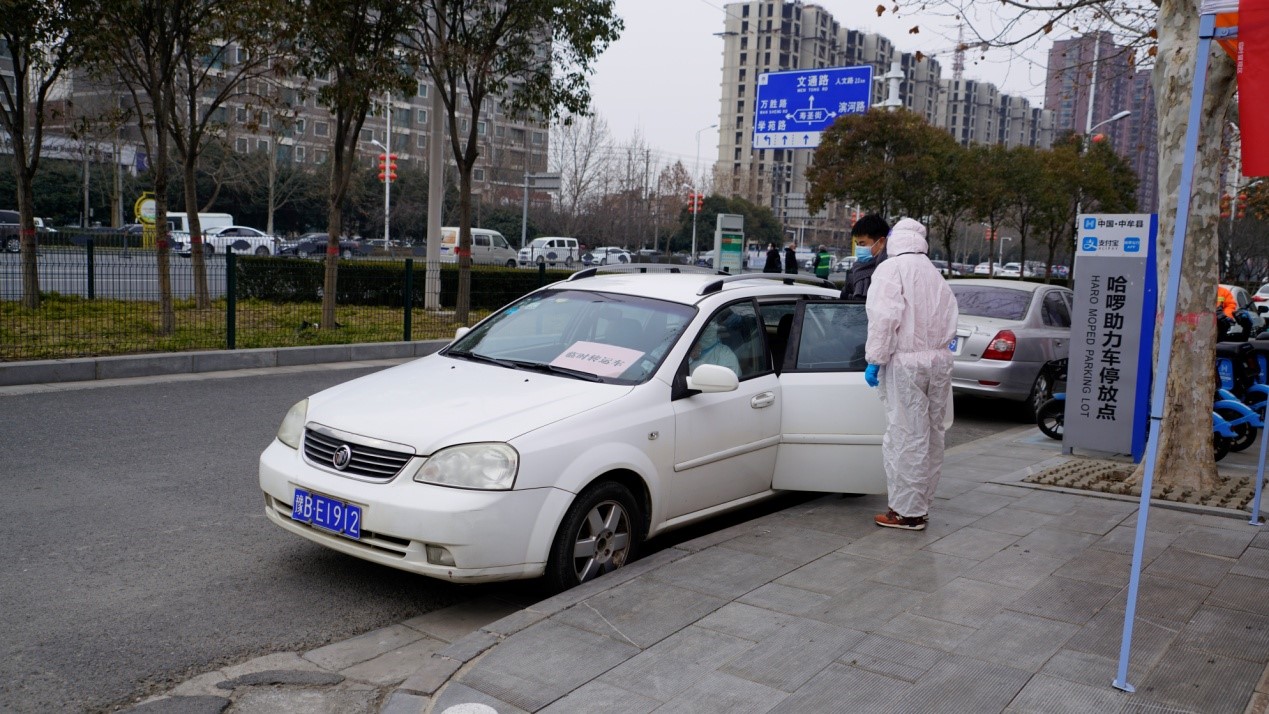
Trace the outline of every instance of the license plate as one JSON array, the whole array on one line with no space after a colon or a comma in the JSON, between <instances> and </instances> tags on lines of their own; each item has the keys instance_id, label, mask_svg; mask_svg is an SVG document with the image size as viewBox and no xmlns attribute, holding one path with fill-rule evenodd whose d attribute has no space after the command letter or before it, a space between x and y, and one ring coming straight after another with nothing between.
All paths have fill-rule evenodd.
<instances>
[{"instance_id":1,"label":"license plate","mask_svg":"<svg viewBox=\"0 0 1269 714\"><path fill-rule=\"evenodd\" d=\"M360 532L362 511L360 507L297 488L294 495L292 519L356 540L360 538Z\"/></svg>"}]
</instances>

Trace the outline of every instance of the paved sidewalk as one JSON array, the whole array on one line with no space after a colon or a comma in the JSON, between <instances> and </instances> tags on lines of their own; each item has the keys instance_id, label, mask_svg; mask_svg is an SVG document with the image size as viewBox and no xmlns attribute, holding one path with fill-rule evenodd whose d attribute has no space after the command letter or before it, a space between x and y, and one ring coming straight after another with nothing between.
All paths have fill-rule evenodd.
<instances>
[{"instance_id":1,"label":"paved sidewalk","mask_svg":"<svg viewBox=\"0 0 1269 714\"><path fill-rule=\"evenodd\" d=\"M870 520L885 498L827 496L667 549L593 582L521 609L510 603L473 603L441 639L427 634L422 618L306 653L275 655L192 680L135 711L220 711L232 703L234 712L440 712L459 704L482 703L500 712L919 712L1262 712L1269 708L1269 535L1233 515L1152 507L1129 680L1138 691L1130 695L1110 687L1116 671L1137 508L1136 500L1065 492L1019 484L1027 474L1061 460L1056 443L1025 427L950 450L929 528L921 533L879 529ZM443 612L423 617L446 622Z\"/></svg>"}]
</instances>

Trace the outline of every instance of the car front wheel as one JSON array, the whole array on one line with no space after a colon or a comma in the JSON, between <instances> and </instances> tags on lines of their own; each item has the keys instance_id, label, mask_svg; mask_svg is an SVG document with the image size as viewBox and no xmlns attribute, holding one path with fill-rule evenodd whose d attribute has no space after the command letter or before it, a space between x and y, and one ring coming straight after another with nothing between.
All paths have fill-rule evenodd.
<instances>
[{"instance_id":1,"label":"car front wheel","mask_svg":"<svg viewBox=\"0 0 1269 714\"><path fill-rule=\"evenodd\" d=\"M4 250L8 252L15 253L20 252L20 238L15 236L5 239L4 244Z\"/></svg>"},{"instance_id":2,"label":"car front wheel","mask_svg":"<svg viewBox=\"0 0 1269 714\"><path fill-rule=\"evenodd\" d=\"M564 590L621 567L633 560L641 533L642 518L634 497L626 487L613 481L605 481L588 488L577 497L566 514L554 540L547 568L547 582L553 589Z\"/></svg>"},{"instance_id":3,"label":"car front wheel","mask_svg":"<svg viewBox=\"0 0 1269 714\"><path fill-rule=\"evenodd\" d=\"M515 260L508 260L506 263L506 267L509 268L516 268L517 264Z\"/></svg>"},{"instance_id":4,"label":"car front wheel","mask_svg":"<svg viewBox=\"0 0 1269 714\"><path fill-rule=\"evenodd\" d=\"M258 246L254 252L256 256L268 256L270 253L268 248L264 246Z\"/></svg>"}]
</instances>

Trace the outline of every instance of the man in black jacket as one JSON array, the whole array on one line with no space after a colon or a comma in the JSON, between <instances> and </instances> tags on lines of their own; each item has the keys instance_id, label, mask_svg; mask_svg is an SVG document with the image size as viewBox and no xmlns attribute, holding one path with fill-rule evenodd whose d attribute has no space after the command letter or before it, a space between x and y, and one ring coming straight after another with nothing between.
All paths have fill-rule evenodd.
<instances>
[{"instance_id":1,"label":"man in black jacket","mask_svg":"<svg viewBox=\"0 0 1269 714\"><path fill-rule=\"evenodd\" d=\"M840 298L845 299L866 299L873 273L878 265L886 259L885 244L891 226L878 214L867 214L859 219L852 228L851 235L856 244L855 253L855 262L847 274Z\"/></svg>"}]
</instances>

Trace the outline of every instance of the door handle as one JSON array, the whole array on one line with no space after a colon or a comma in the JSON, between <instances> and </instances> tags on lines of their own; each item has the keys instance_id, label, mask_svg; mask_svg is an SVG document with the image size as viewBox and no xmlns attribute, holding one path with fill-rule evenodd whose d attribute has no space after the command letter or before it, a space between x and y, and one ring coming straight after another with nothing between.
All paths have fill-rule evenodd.
<instances>
[{"instance_id":1,"label":"door handle","mask_svg":"<svg viewBox=\"0 0 1269 714\"><path fill-rule=\"evenodd\" d=\"M754 396L751 400L751 407L757 409L766 407L772 405L775 401L775 396L773 392L764 392Z\"/></svg>"}]
</instances>

